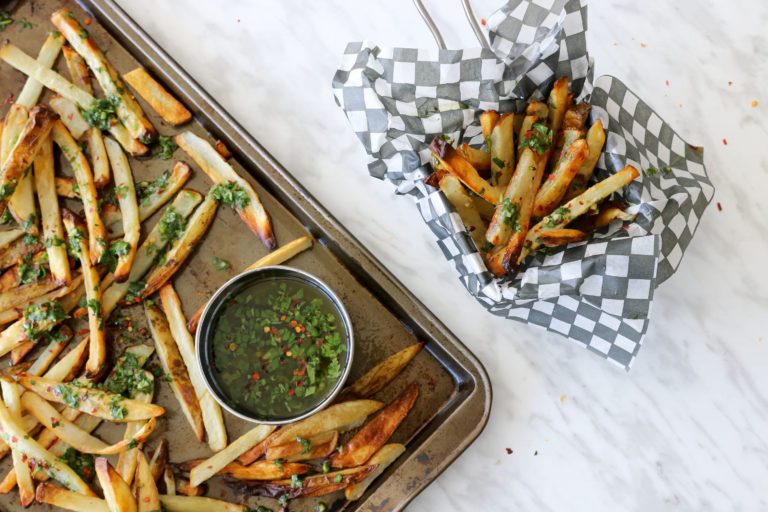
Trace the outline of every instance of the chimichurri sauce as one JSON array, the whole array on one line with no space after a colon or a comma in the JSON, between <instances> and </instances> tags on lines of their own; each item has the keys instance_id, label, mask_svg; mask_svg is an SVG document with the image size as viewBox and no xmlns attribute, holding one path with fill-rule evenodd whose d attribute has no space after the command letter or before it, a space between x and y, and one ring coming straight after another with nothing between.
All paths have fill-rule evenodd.
<instances>
[{"instance_id":1,"label":"chimichurri sauce","mask_svg":"<svg viewBox=\"0 0 768 512\"><path fill-rule=\"evenodd\" d=\"M242 289L219 310L213 328L213 374L223 393L236 409L269 421L276 421L299 415L311 409L329 395L340 378L347 359L347 342L345 328L338 312L328 297L315 287L298 280L272 279L253 284Z\"/></svg>"}]
</instances>

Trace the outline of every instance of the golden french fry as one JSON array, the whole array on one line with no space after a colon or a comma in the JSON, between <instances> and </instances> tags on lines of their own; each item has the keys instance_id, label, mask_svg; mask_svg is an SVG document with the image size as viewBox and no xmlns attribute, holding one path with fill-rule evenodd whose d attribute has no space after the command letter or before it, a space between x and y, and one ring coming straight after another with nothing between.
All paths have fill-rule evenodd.
<instances>
[{"instance_id":1,"label":"golden french fry","mask_svg":"<svg viewBox=\"0 0 768 512\"><path fill-rule=\"evenodd\" d=\"M457 149L460 155L472 165L476 170L486 170L491 169L491 153L483 150L474 148L466 143L462 143Z\"/></svg>"},{"instance_id":2,"label":"golden french fry","mask_svg":"<svg viewBox=\"0 0 768 512\"><path fill-rule=\"evenodd\" d=\"M468 232L478 249L481 249L484 245L487 226L476 209L471 197L466 191L458 178L451 174L447 174L439 181L439 186L450 203L452 203Z\"/></svg>"},{"instance_id":3,"label":"golden french fry","mask_svg":"<svg viewBox=\"0 0 768 512\"><path fill-rule=\"evenodd\" d=\"M64 46L62 49L70 76L72 83L89 94L93 94L93 91L90 74L85 60L74 50L68 46Z\"/></svg>"},{"instance_id":4,"label":"golden french fry","mask_svg":"<svg viewBox=\"0 0 768 512\"><path fill-rule=\"evenodd\" d=\"M480 122L483 135L487 142L491 136L494 127L500 118L500 114L494 110L489 110L484 112L480 116ZM490 146L488 150L490 153Z\"/></svg>"},{"instance_id":5,"label":"golden french fry","mask_svg":"<svg viewBox=\"0 0 768 512\"><path fill-rule=\"evenodd\" d=\"M26 372L32 375L40 375L44 373L70 341L74 334L71 328L66 325L62 325L58 328L57 333L49 343L40 353L37 358Z\"/></svg>"},{"instance_id":6,"label":"golden french fry","mask_svg":"<svg viewBox=\"0 0 768 512\"><path fill-rule=\"evenodd\" d=\"M90 127L83 117L78 108L72 101L60 95L54 95L48 102L51 108L59 115L61 120L66 127L75 139L80 139L83 135Z\"/></svg>"},{"instance_id":7,"label":"golden french fry","mask_svg":"<svg viewBox=\"0 0 768 512\"><path fill-rule=\"evenodd\" d=\"M349 386L342 391L337 399L337 402L354 399L365 398L370 397L380 390L395 378L421 350L424 344L422 343L416 343L397 352L378 364Z\"/></svg>"},{"instance_id":8,"label":"golden french fry","mask_svg":"<svg viewBox=\"0 0 768 512\"><path fill-rule=\"evenodd\" d=\"M513 126L514 126L514 114L510 113L504 113L499 119L492 130L490 140L491 145L490 149L491 157L491 185L502 188L506 186L509 182L515 169L515 142Z\"/></svg>"},{"instance_id":9,"label":"golden french fry","mask_svg":"<svg viewBox=\"0 0 768 512\"><path fill-rule=\"evenodd\" d=\"M11 229L4 231L0 231L0 253L2 253L14 242L20 239L26 232L22 229L15 228L17 229Z\"/></svg>"},{"instance_id":10,"label":"golden french fry","mask_svg":"<svg viewBox=\"0 0 768 512\"><path fill-rule=\"evenodd\" d=\"M368 475L365 479L344 489L345 497L348 501L354 501L361 498L368 486L390 465L405 451L405 445L393 443L384 445L369 459L368 464L377 466L375 470Z\"/></svg>"},{"instance_id":11,"label":"golden french fry","mask_svg":"<svg viewBox=\"0 0 768 512\"><path fill-rule=\"evenodd\" d=\"M587 158L571 182L565 195L565 199L569 200L577 196L586 190L587 184L592 175L602 150L606 137L601 120L597 119L587 132L586 138L589 149L589 153Z\"/></svg>"},{"instance_id":12,"label":"golden french fry","mask_svg":"<svg viewBox=\"0 0 768 512\"><path fill-rule=\"evenodd\" d=\"M264 439L275 430L275 426L263 425L258 425L231 443L224 449L190 470L190 484L194 486L198 486L213 476L229 463L233 461L240 455Z\"/></svg>"},{"instance_id":13,"label":"golden french fry","mask_svg":"<svg viewBox=\"0 0 768 512\"><path fill-rule=\"evenodd\" d=\"M34 501L35 491L29 467L21 452L14 449L12 453L13 463L13 467L18 485L21 504L23 507L27 507ZM3 379L0 383L2 388L3 398L6 406L13 419L19 424L22 424L21 417L22 408L19 389L17 384Z\"/></svg>"},{"instance_id":14,"label":"golden french fry","mask_svg":"<svg viewBox=\"0 0 768 512\"><path fill-rule=\"evenodd\" d=\"M199 496L167 495L160 495L161 502L167 512L197 512L201 511L212 512L248 512L248 507L216 499Z\"/></svg>"},{"instance_id":15,"label":"golden french fry","mask_svg":"<svg viewBox=\"0 0 768 512\"><path fill-rule=\"evenodd\" d=\"M568 78L564 76L556 80L550 93L548 100L549 108L548 119L550 128L556 135L559 131L566 111L568 96Z\"/></svg>"},{"instance_id":16,"label":"golden french fry","mask_svg":"<svg viewBox=\"0 0 768 512\"><path fill-rule=\"evenodd\" d=\"M54 180L56 194L59 196L74 199L80 199L77 182L74 178L66 177L60 177L56 176Z\"/></svg>"},{"instance_id":17,"label":"golden french fry","mask_svg":"<svg viewBox=\"0 0 768 512\"><path fill-rule=\"evenodd\" d=\"M59 283L68 284L71 280L71 276L60 212L55 183L52 139L50 135L40 147L39 152L34 161L34 179L40 207L42 227L51 273Z\"/></svg>"},{"instance_id":18,"label":"golden french fry","mask_svg":"<svg viewBox=\"0 0 768 512\"><path fill-rule=\"evenodd\" d=\"M97 127L90 127L87 132L86 139L91 156L91 160L94 183L97 188L101 188L107 185L110 180L110 170L109 161L102 133ZM104 218L106 226L108 224Z\"/></svg>"},{"instance_id":19,"label":"golden french fry","mask_svg":"<svg viewBox=\"0 0 768 512\"><path fill-rule=\"evenodd\" d=\"M98 479L104 493L105 500L113 512L136 512L137 508L136 500L131 492L129 485L125 482L104 457L99 457L94 460L94 465Z\"/></svg>"},{"instance_id":20,"label":"golden french fry","mask_svg":"<svg viewBox=\"0 0 768 512\"><path fill-rule=\"evenodd\" d=\"M142 451L138 450L137 454L136 485L137 512L154 512L160 510L161 506L157 487L148 463Z\"/></svg>"},{"instance_id":21,"label":"golden french fry","mask_svg":"<svg viewBox=\"0 0 768 512\"><path fill-rule=\"evenodd\" d=\"M165 438L163 438L158 445L157 449L155 450L149 463L151 473L154 481L157 482L164 472L168 461L168 444Z\"/></svg>"},{"instance_id":22,"label":"golden french fry","mask_svg":"<svg viewBox=\"0 0 768 512\"><path fill-rule=\"evenodd\" d=\"M249 493L276 498L286 493L289 498L323 496L343 489L362 481L376 470L377 465L367 465L358 467L309 476L303 480L301 486L296 486L294 482L288 479L254 483L246 483L239 485L243 490L247 489Z\"/></svg>"},{"instance_id":23,"label":"golden french fry","mask_svg":"<svg viewBox=\"0 0 768 512\"><path fill-rule=\"evenodd\" d=\"M574 141L584 138L585 133L584 128L591 106L586 103L581 103L567 108L559 133L556 134L555 142L549 156L548 168L553 168L559 165L568 148Z\"/></svg>"},{"instance_id":24,"label":"golden french fry","mask_svg":"<svg viewBox=\"0 0 768 512\"><path fill-rule=\"evenodd\" d=\"M36 500L39 502L78 512L111 512L107 502L94 496L85 495L78 492L68 490L46 483L42 483L38 485L36 493Z\"/></svg>"},{"instance_id":25,"label":"golden french fry","mask_svg":"<svg viewBox=\"0 0 768 512\"><path fill-rule=\"evenodd\" d=\"M561 229L555 230L542 233L539 237L541 243L547 247L553 248L558 246L585 240L588 236L585 232L575 229L569 229L565 228Z\"/></svg>"},{"instance_id":26,"label":"golden french fry","mask_svg":"<svg viewBox=\"0 0 768 512\"><path fill-rule=\"evenodd\" d=\"M291 463L283 461L261 460L252 463L248 465L244 465L237 462L231 462L219 470L216 475L225 475L240 480L275 480L288 477L294 474L303 474L310 471L311 467L305 464L299 463ZM195 459L178 464L178 468L182 471L188 471L205 461L205 459Z\"/></svg>"},{"instance_id":27,"label":"golden french fry","mask_svg":"<svg viewBox=\"0 0 768 512\"><path fill-rule=\"evenodd\" d=\"M63 39L51 33L49 33L38 55L37 62L41 67L47 68L51 68L55 62L60 51L63 45ZM27 109L31 109L37 104L43 88L43 84L30 76L26 82L15 103L25 106Z\"/></svg>"},{"instance_id":28,"label":"golden french fry","mask_svg":"<svg viewBox=\"0 0 768 512\"><path fill-rule=\"evenodd\" d=\"M578 172L588 155L588 147L587 142L583 139L576 139L568 148L557 166L541 186L537 194L534 202L533 215L536 217L543 217L553 211L561 201L566 192L568 186L573 178Z\"/></svg>"},{"instance_id":29,"label":"golden french fry","mask_svg":"<svg viewBox=\"0 0 768 512\"><path fill-rule=\"evenodd\" d=\"M137 472L138 455L141 454L142 444L136 441L136 435L143 426L141 422L132 422L127 424L123 440L134 446L120 453L116 469L129 486L132 483L134 476ZM149 382L153 382L153 390L147 393L143 392L137 392L133 398L141 402L148 403L152 403L154 387L154 375L150 372L145 370L145 376Z\"/></svg>"},{"instance_id":30,"label":"golden french fry","mask_svg":"<svg viewBox=\"0 0 768 512\"><path fill-rule=\"evenodd\" d=\"M457 153L451 145L440 137L436 137L431 143L429 148L433 156L433 165L438 165L458 178L471 190L476 194L482 197L487 201L493 204L497 204L499 200L499 190L491 185L481 177L473 167Z\"/></svg>"},{"instance_id":31,"label":"golden french fry","mask_svg":"<svg viewBox=\"0 0 768 512\"><path fill-rule=\"evenodd\" d=\"M111 138L106 138L104 142L113 172L118 201L120 207L124 236L122 242L128 244L128 249L119 255L114 274L114 281L119 283L127 280L129 276L131 267L136 253L140 235L140 223L139 214L132 174L128 161L120 145Z\"/></svg>"},{"instance_id":32,"label":"golden french fry","mask_svg":"<svg viewBox=\"0 0 768 512\"><path fill-rule=\"evenodd\" d=\"M82 292L82 289L78 290L82 283L82 274L77 274L72 280L70 285L62 287L41 296L31 301L26 305L25 309L33 305L38 305L47 302L58 300L69 294ZM23 310L19 309L13 309L0 312L0 325L4 325L10 322L23 317ZM24 343L24 336L23 325L20 324L15 330L14 336L18 336L13 340L3 340L0 345L6 346L7 342L18 343ZM0 340L6 337L6 333L0 334Z\"/></svg>"},{"instance_id":33,"label":"golden french fry","mask_svg":"<svg viewBox=\"0 0 768 512\"><path fill-rule=\"evenodd\" d=\"M25 170L8 202L9 211L18 223L24 225L26 231L34 235L38 234L36 214L34 199L34 190L28 170ZM29 116L28 108L20 104L12 104L7 112L0 138L0 167L6 159L23 132Z\"/></svg>"},{"instance_id":34,"label":"golden french fry","mask_svg":"<svg viewBox=\"0 0 768 512\"><path fill-rule=\"evenodd\" d=\"M177 100L169 93L142 68L137 68L123 75L123 77L130 86L136 90L141 97L145 99L160 116L167 122L175 126L185 123L191 119L191 113Z\"/></svg>"},{"instance_id":35,"label":"golden french fry","mask_svg":"<svg viewBox=\"0 0 768 512\"><path fill-rule=\"evenodd\" d=\"M321 433L307 439L300 438L288 442L284 444L267 446L266 455L266 459L272 461L280 459L289 462L297 462L303 460L310 460L325 457L334 451L338 443L339 433L334 430Z\"/></svg>"},{"instance_id":36,"label":"golden french fry","mask_svg":"<svg viewBox=\"0 0 768 512\"><path fill-rule=\"evenodd\" d=\"M3 270L16 264L21 258L30 253L36 253L45 247L39 242L33 243L28 243L22 238L15 238L15 240L11 241L0 253L0 270ZM25 233L22 229L22 235Z\"/></svg>"}]
</instances>

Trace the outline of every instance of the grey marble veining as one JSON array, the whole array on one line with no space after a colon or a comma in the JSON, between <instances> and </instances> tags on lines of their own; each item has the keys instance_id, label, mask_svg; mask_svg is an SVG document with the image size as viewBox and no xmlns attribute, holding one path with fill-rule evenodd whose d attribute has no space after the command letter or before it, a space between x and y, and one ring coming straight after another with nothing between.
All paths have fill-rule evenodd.
<instances>
[{"instance_id":1,"label":"grey marble veining","mask_svg":"<svg viewBox=\"0 0 768 512\"><path fill-rule=\"evenodd\" d=\"M768 243L765 204L768 187L768 98L765 86L768 81L768 8L759 0L731 3L713 1L595 1L590 4L588 41L598 74L617 75L690 142L704 146L707 171L716 187L715 204L706 214L678 272L658 289L645 348L628 374L554 335L487 314L457 281L409 199L394 196L389 185L367 177L362 149L332 98L330 82L347 41L367 39L379 44L433 48L434 42L409 0L296 2L231 0L214 9L208 1L119 0L123 7L278 159L480 358L491 376L495 396L489 424L479 439L408 508L412 510L702 510L768 510L768 494L763 490L768 476ZM457 1L425 0L450 48L477 45ZM477 16L487 16L500 2L474 0Z\"/></svg>"}]
</instances>

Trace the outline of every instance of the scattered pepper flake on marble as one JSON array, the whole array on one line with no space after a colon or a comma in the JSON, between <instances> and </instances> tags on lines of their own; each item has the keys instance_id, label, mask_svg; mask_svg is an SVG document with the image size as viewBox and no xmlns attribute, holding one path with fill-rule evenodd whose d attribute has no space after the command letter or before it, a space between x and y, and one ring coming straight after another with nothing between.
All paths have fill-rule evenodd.
<instances>
[{"instance_id":1,"label":"scattered pepper flake on marble","mask_svg":"<svg viewBox=\"0 0 768 512\"><path fill-rule=\"evenodd\" d=\"M733 82L731 80L730 82L729 80L728 85L731 86Z\"/></svg>"},{"instance_id":2,"label":"scattered pepper flake on marble","mask_svg":"<svg viewBox=\"0 0 768 512\"><path fill-rule=\"evenodd\" d=\"M666 87L667 86L669 86L669 80L665 80Z\"/></svg>"},{"instance_id":3,"label":"scattered pepper flake on marble","mask_svg":"<svg viewBox=\"0 0 768 512\"><path fill-rule=\"evenodd\" d=\"M506 448L505 449L507 454L512 454L513 452L514 451L510 448L508 447Z\"/></svg>"},{"instance_id":4,"label":"scattered pepper flake on marble","mask_svg":"<svg viewBox=\"0 0 768 512\"><path fill-rule=\"evenodd\" d=\"M751 103L751 107L756 107L758 106L758 102L757 100L753 100Z\"/></svg>"},{"instance_id":5,"label":"scattered pepper flake on marble","mask_svg":"<svg viewBox=\"0 0 768 512\"><path fill-rule=\"evenodd\" d=\"M481 23L484 27L486 25L486 21L483 17L483 19L481 19Z\"/></svg>"},{"instance_id":6,"label":"scattered pepper flake on marble","mask_svg":"<svg viewBox=\"0 0 768 512\"><path fill-rule=\"evenodd\" d=\"M726 139L724 137L723 142L723 144L726 145L728 144Z\"/></svg>"},{"instance_id":7,"label":"scattered pepper flake on marble","mask_svg":"<svg viewBox=\"0 0 768 512\"><path fill-rule=\"evenodd\" d=\"M562 395L559 397L559 401L562 403L563 403L566 397L566 395Z\"/></svg>"},{"instance_id":8,"label":"scattered pepper flake on marble","mask_svg":"<svg viewBox=\"0 0 768 512\"><path fill-rule=\"evenodd\" d=\"M717 202L717 205L718 211L722 211L722 207L720 202Z\"/></svg>"},{"instance_id":9,"label":"scattered pepper flake on marble","mask_svg":"<svg viewBox=\"0 0 768 512\"><path fill-rule=\"evenodd\" d=\"M646 44L644 43L640 43L640 46L644 48L646 47Z\"/></svg>"}]
</instances>

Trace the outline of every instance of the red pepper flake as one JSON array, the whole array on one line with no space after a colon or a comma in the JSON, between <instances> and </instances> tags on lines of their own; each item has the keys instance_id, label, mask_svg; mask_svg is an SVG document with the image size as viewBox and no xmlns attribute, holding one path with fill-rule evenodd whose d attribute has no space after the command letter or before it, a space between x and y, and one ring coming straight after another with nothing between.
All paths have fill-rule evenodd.
<instances>
[{"instance_id":1,"label":"red pepper flake","mask_svg":"<svg viewBox=\"0 0 768 512\"><path fill-rule=\"evenodd\" d=\"M297 325L297 321L296 320L292 320L290 323L291 325L295 327Z\"/></svg>"},{"instance_id":2,"label":"red pepper flake","mask_svg":"<svg viewBox=\"0 0 768 512\"><path fill-rule=\"evenodd\" d=\"M88 474L90 474L90 468L86 467L84 467L83 469L82 467L83 473Z\"/></svg>"},{"instance_id":3,"label":"red pepper flake","mask_svg":"<svg viewBox=\"0 0 768 512\"><path fill-rule=\"evenodd\" d=\"M13 103L14 101L14 95L13 93L9 93L9 95L8 95L0 106L4 106L4 105Z\"/></svg>"},{"instance_id":4,"label":"red pepper flake","mask_svg":"<svg viewBox=\"0 0 768 512\"><path fill-rule=\"evenodd\" d=\"M88 17L84 19L84 23L87 25L90 25L92 22L93 21L92 18Z\"/></svg>"},{"instance_id":5,"label":"red pepper flake","mask_svg":"<svg viewBox=\"0 0 768 512\"><path fill-rule=\"evenodd\" d=\"M625 225L624 227L623 225L623 229L628 231L630 228L630 226L629 225Z\"/></svg>"},{"instance_id":6,"label":"red pepper flake","mask_svg":"<svg viewBox=\"0 0 768 512\"><path fill-rule=\"evenodd\" d=\"M144 496L146 497L142 498L142 501L146 503L150 502L150 497L148 496Z\"/></svg>"},{"instance_id":7,"label":"red pepper flake","mask_svg":"<svg viewBox=\"0 0 768 512\"><path fill-rule=\"evenodd\" d=\"M211 469L212 469L212 465L210 465L206 468Z\"/></svg>"},{"instance_id":8,"label":"red pepper flake","mask_svg":"<svg viewBox=\"0 0 768 512\"><path fill-rule=\"evenodd\" d=\"M296 387L300 387L303 386L303 382L302 380L298 380L296 383Z\"/></svg>"},{"instance_id":9,"label":"red pepper flake","mask_svg":"<svg viewBox=\"0 0 768 512\"><path fill-rule=\"evenodd\" d=\"M728 84L728 86L731 86L733 82L731 81L729 81Z\"/></svg>"},{"instance_id":10,"label":"red pepper flake","mask_svg":"<svg viewBox=\"0 0 768 512\"><path fill-rule=\"evenodd\" d=\"M94 407L92 410L92 413L94 413L98 412L98 408Z\"/></svg>"},{"instance_id":11,"label":"red pepper flake","mask_svg":"<svg viewBox=\"0 0 768 512\"><path fill-rule=\"evenodd\" d=\"M83 328L85 329L82 329L76 333L79 336L85 334L89 332L89 329L87 328Z\"/></svg>"},{"instance_id":12,"label":"red pepper flake","mask_svg":"<svg viewBox=\"0 0 768 512\"><path fill-rule=\"evenodd\" d=\"M666 80L665 82L666 86L669 86L669 80Z\"/></svg>"},{"instance_id":13,"label":"red pepper flake","mask_svg":"<svg viewBox=\"0 0 768 512\"><path fill-rule=\"evenodd\" d=\"M293 397L295 395L295 391L293 389L289 389L287 392L287 393L289 397Z\"/></svg>"},{"instance_id":14,"label":"red pepper flake","mask_svg":"<svg viewBox=\"0 0 768 512\"><path fill-rule=\"evenodd\" d=\"M644 43L640 43L640 46L644 48L646 47L646 44Z\"/></svg>"},{"instance_id":15,"label":"red pepper flake","mask_svg":"<svg viewBox=\"0 0 768 512\"><path fill-rule=\"evenodd\" d=\"M259 373L254 373L252 376L252 378L256 380L260 379L260 377Z\"/></svg>"},{"instance_id":16,"label":"red pepper flake","mask_svg":"<svg viewBox=\"0 0 768 512\"><path fill-rule=\"evenodd\" d=\"M750 105L752 106L750 107L756 107L758 106L758 102L757 100L753 100Z\"/></svg>"},{"instance_id":17,"label":"red pepper flake","mask_svg":"<svg viewBox=\"0 0 768 512\"><path fill-rule=\"evenodd\" d=\"M512 454L513 452L513 450L512 449L507 447L508 448L505 448L507 454Z\"/></svg>"},{"instance_id":18,"label":"red pepper flake","mask_svg":"<svg viewBox=\"0 0 768 512\"><path fill-rule=\"evenodd\" d=\"M483 19L481 19L481 24L484 26L486 26L486 21L483 17Z\"/></svg>"},{"instance_id":19,"label":"red pepper flake","mask_svg":"<svg viewBox=\"0 0 768 512\"><path fill-rule=\"evenodd\" d=\"M724 137L723 142L724 143L722 144L727 145L727 141Z\"/></svg>"},{"instance_id":20,"label":"red pepper flake","mask_svg":"<svg viewBox=\"0 0 768 512\"><path fill-rule=\"evenodd\" d=\"M720 202L717 202L717 205L718 211L722 211L722 207Z\"/></svg>"}]
</instances>

